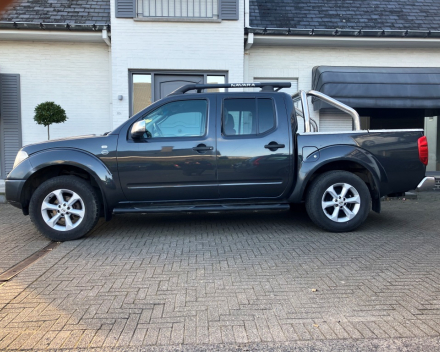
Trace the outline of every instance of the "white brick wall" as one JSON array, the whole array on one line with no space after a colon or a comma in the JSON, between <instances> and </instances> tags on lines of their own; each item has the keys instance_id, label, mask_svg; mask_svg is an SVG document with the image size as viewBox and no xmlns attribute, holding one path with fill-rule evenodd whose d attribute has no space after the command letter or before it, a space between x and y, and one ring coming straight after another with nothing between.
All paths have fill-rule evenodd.
<instances>
[{"instance_id":1,"label":"white brick wall","mask_svg":"<svg viewBox=\"0 0 440 352\"><path fill-rule=\"evenodd\" d=\"M38 125L33 121L35 105L45 101L53 101L64 108L69 119L64 124L56 124L51 126L51 139L71 136L105 132L112 129L110 114L110 80L109 51L108 46L104 43L85 44L81 43L42 42L0 41L0 72L20 74L23 141L24 145L47 139L47 129L43 126Z\"/></svg>"},{"instance_id":2,"label":"white brick wall","mask_svg":"<svg viewBox=\"0 0 440 352\"><path fill-rule=\"evenodd\" d=\"M293 47L261 46L254 46L249 50L248 60L249 64L247 81L252 81L253 77L290 78L298 78L298 87L302 90L310 90L312 83L312 68L319 65L340 66L357 66L412 67L440 67L440 49L422 48L358 48L336 47L305 47L297 46ZM312 116L319 122L319 115L311 109Z\"/></svg>"},{"instance_id":3,"label":"white brick wall","mask_svg":"<svg viewBox=\"0 0 440 352\"><path fill-rule=\"evenodd\" d=\"M244 0L240 0L240 21L224 21L220 23L170 22L138 22L131 19L125 19L115 18L115 1L111 0L112 28L112 72L113 90L112 94L113 106L113 120L115 127L129 118L129 84L128 73L129 69L163 70L197 70L206 71L210 70L227 71L229 75L229 82L241 82L243 78L243 39L244 17ZM122 102L117 99L118 95L124 95Z\"/></svg>"}]
</instances>

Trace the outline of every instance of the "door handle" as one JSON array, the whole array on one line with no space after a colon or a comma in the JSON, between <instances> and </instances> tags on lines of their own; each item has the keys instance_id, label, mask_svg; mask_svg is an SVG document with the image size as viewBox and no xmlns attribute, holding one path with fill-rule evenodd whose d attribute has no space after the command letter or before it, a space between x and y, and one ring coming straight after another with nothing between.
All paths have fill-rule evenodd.
<instances>
[{"instance_id":1,"label":"door handle","mask_svg":"<svg viewBox=\"0 0 440 352\"><path fill-rule=\"evenodd\" d=\"M213 147L209 146L207 146L204 144L200 144L195 147L193 147L193 150L199 152L205 152L211 150L213 150Z\"/></svg>"},{"instance_id":2,"label":"door handle","mask_svg":"<svg viewBox=\"0 0 440 352\"><path fill-rule=\"evenodd\" d=\"M266 145L264 147L272 151L275 151L280 148L285 148L285 144L278 144L278 143L273 141Z\"/></svg>"}]
</instances>

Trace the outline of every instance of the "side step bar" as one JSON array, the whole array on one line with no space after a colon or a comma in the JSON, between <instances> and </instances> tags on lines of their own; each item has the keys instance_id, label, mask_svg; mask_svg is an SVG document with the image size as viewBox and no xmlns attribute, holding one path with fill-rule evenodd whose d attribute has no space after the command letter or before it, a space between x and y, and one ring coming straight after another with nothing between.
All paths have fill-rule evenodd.
<instances>
[{"instance_id":1,"label":"side step bar","mask_svg":"<svg viewBox=\"0 0 440 352\"><path fill-rule=\"evenodd\" d=\"M237 204L221 205L223 204L215 205L193 205L171 206L158 206L138 207L116 208L113 210L113 214L134 213L163 213L186 212L207 212L230 211L238 211L240 210L245 211L268 210L287 210L291 207L286 203L281 204Z\"/></svg>"}]
</instances>

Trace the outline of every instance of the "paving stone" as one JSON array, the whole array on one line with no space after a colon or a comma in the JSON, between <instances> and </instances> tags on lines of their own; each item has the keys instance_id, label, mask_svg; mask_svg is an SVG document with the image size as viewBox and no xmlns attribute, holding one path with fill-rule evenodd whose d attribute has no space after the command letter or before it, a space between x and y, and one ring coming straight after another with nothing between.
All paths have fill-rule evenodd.
<instances>
[{"instance_id":1,"label":"paving stone","mask_svg":"<svg viewBox=\"0 0 440 352\"><path fill-rule=\"evenodd\" d=\"M116 216L110 223L101 222L89 236L81 240L63 243L49 254L0 287L0 349L112 348L166 346L200 346L216 344L288 343L294 341L357 339L427 338L440 336L440 304L438 288L440 284L440 239L438 232L440 217L431 215L433 210L440 209L440 192L418 194L418 200L384 201L382 215L371 213L364 226L354 233L327 233L314 227L303 211L289 212L214 214L179 214L147 216L133 215ZM8 205L0 205L0 238L6 245L0 249L0 268L5 269L10 258L24 258L48 243L21 213Z\"/></svg>"}]
</instances>

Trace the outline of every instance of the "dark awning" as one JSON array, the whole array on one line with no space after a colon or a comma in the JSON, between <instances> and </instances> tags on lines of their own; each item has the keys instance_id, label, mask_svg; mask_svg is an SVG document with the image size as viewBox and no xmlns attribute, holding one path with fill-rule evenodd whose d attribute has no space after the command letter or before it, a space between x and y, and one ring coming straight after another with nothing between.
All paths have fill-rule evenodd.
<instances>
[{"instance_id":1,"label":"dark awning","mask_svg":"<svg viewBox=\"0 0 440 352\"><path fill-rule=\"evenodd\" d=\"M312 89L328 95L354 108L407 108L436 109L440 108L440 68L414 68L392 67L348 67L326 66L315 66L312 72ZM330 106L317 99L313 99L314 111Z\"/></svg>"}]
</instances>

